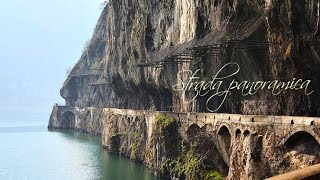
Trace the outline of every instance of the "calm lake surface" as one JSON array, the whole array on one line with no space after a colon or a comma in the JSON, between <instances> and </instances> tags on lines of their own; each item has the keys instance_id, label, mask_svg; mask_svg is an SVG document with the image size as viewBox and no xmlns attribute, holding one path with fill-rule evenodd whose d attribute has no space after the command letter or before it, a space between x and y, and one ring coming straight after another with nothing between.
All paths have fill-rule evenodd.
<instances>
[{"instance_id":1,"label":"calm lake surface","mask_svg":"<svg viewBox=\"0 0 320 180\"><path fill-rule=\"evenodd\" d=\"M119 180L153 180L160 179L151 175L149 171L142 164L133 162L126 158L117 156L109 153L101 147L101 138L80 133L72 132L49 132L46 126L43 122L27 121L23 123L18 121L4 121L0 120L0 179L8 180L12 179L25 180L23 179L40 180L48 179L67 180L89 180L96 179Z\"/></svg>"}]
</instances>

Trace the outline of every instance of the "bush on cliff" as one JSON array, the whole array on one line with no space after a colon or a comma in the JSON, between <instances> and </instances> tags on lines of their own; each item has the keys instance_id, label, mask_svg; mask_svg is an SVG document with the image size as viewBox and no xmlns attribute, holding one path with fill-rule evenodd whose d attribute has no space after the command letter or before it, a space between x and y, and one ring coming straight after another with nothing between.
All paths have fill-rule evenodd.
<instances>
[{"instance_id":1,"label":"bush on cliff","mask_svg":"<svg viewBox=\"0 0 320 180\"><path fill-rule=\"evenodd\" d=\"M172 160L170 159L167 160L167 165L171 170L171 174L175 174L174 175L184 179L191 180L203 179L206 180L221 180L223 179L221 175L221 174L216 171L215 171L210 167L205 165L203 157L196 153L192 150L190 150L185 154L181 154L181 156L177 158Z\"/></svg>"},{"instance_id":2,"label":"bush on cliff","mask_svg":"<svg viewBox=\"0 0 320 180\"><path fill-rule=\"evenodd\" d=\"M156 130L154 136L156 137L160 137L159 141L158 141L161 145L161 146L165 148L165 154L168 158L180 156L179 155L181 151L181 137L179 133L179 127L178 123L174 117L166 116L160 114L156 116Z\"/></svg>"},{"instance_id":3,"label":"bush on cliff","mask_svg":"<svg viewBox=\"0 0 320 180\"><path fill-rule=\"evenodd\" d=\"M158 124L156 124L160 131L163 131L165 127L166 127L172 123L176 121L174 117L165 116L161 114L157 114L159 115L156 115L156 123Z\"/></svg>"}]
</instances>

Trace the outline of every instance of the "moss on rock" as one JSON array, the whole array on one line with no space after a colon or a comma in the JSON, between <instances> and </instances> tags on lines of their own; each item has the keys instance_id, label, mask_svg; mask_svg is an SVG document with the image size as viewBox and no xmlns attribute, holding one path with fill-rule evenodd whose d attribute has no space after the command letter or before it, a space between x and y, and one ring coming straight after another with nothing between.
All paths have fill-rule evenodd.
<instances>
[{"instance_id":1,"label":"moss on rock","mask_svg":"<svg viewBox=\"0 0 320 180\"><path fill-rule=\"evenodd\" d=\"M132 144L131 147L131 151L130 158L134 160L138 159L137 158L137 152L140 145L140 143L138 142L136 142Z\"/></svg>"}]
</instances>

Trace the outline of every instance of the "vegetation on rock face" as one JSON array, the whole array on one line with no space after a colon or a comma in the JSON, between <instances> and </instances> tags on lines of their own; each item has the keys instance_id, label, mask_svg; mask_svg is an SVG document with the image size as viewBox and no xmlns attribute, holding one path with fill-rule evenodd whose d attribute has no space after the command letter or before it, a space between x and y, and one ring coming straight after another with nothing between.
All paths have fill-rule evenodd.
<instances>
[{"instance_id":1,"label":"vegetation on rock face","mask_svg":"<svg viewBox=\"0 0 320 180\"><path fill-rule=\"evenodd\" d=\"M175 118L174 117L166 116L160 114L156 116L156 125L155 129L154 136L158 137L158 142L161 146L165 148L165 152L166 157L170 158L171 157L178 157L181 151L181 138L179 132L179 126Z\"/></svg>"},{"instance_id":2,"label":"vegetation on rock face","mask_svg":"<svg viewBox=\"0 0 320 180\"><path fill-rule=\"evenodd\" d=\"M153 163L154 159L154 155L152 147L148 147L144 152L143 157L144 155L144 161L148 164L149 163L150 165L152 161Z\"/></svg>"},{"instance_id":3,"label":"vegetation on rock face","mask_svg":"<svg viewBox=\"0 0 320 180\"><path fill-rule=\"evenodd\" d=\"M161 114L160 114L156 115L156 117L157 129L158 127L160 131L163 131L165 127L172 123L176 121L174 117L165 116Z\"/></svg>"},{"instance_id":4,"label":"vegetation on rock face","mask_svg":"<svg viewBox=\"0 0 320 180\"><path fill-rule=\"evenodd\" d=\"M140 143L136 142L132 144L131 147L131 151L130 158L132 159L136 159L137 157L137 149L139 148L139 144Z\"/></svg>"},{"instance_id":5,"label":"vegetation on rock face","mask_svg":"<svg viewBox=\"0 0 320 180\"><path fill-rule=\"evenodd\" d=\"M160 143L165 149L165 155L167 159L164 163L164 167L169 171L170 176L174 176L178 177L182 179L195 180L200 179L209 180L218 180L223 179L220 173L216 171L211 167L205 164L205 157L195 152L194 148L185 149L181 148L182 146L182 138L180 137L179 128L178 124L174 117L172 117L161 115L156 115L156 133L159 133L153 135L160 135Z\"/></svg>"},{"instance_id":6,"label":"vegetation on rock face","mask_svg":"<svg viewBox=\"0 0 320 180\"><path fill-rule=\"evenodd\" d=\"M223 180L223 177L222 176L219 172L212 170L208 172L207 172L204 177L205 180Z\"/></svg>"},{"instance_id":7,"label":"vegetation on rock face","mask_svg":"<svg viewBox=\"0 0 320 180\"><path fill-rule=\"evenodd\" d=\"M144 154L145 136L145 121L141 120L145 117L139 116L141 117L137 116L137 117L130 119L126 117L125 120L117 124L113 124L117 127L112 127L110 131L107 133L111 134L109 136L109 140L108 147L110 151L119 154L123 155L132 159L136 161L143 161Z\"/></svg>"},{"instance_id":8,"label":"vegetation on rock face","mask_svg":"<svg viewBox=\"0 0 320 180\"><path fill-rule=\"evenodd\" d=\"M179 143L171 143L169 147L165 144L169 144L171 141L172 137L174 141L177 137L180 137L173 133L177 133L177 126L176 121L174 117L168 117L161 114L160 114L156 116L156 122L155 126L149 146L146 148L143 154L145 164L150 168L155 168L154 166L154 162L158 160L155 154L158 150L161 155L161 149L162 148L158 149L156 148L157 143L162 147L168 148L166 154L167 156L173 153L169 150L171 149L177 149L175 145L175 144L179 145Z\"/></svg>"},{"instance_id":9,"label":"vegetation on rock face","mask_svg":"<svg viewBox=\"0 0 320 180\"><path fill-rule=\"evenodd\" d=\"M179 122L173 117L167 116L160 114L156 116L155 126L153 128L152 136L147 145L146 143L146 137L145 133L146 127L143 126L144 121L140 121L139 118L130 123L129 127L123 129L121 133L117 133L110 137L110 150L117 153L123 154L132 159L138 161L143 161L145 165L159 174L164 177L177 177L181 179L192 180L202 179L207 180L218 180L222 179L222 176L206 163L207 159L207 156L197 150L199 143L196 138L192 137L192 141L185 142L182 137L179 131Z\"/></svg>"},{"instance_id":10,"label":"vegetation on rock face","mask_svg":"<svg viewBox=\"0 0 320 180\"><path fill-rule=\"evenodd\" d=\"M131 149L130 158L135 160L137 159L137 155L139 148L141 145L142 137L140 132L135 132L134 135L135 142L131 145Z\"/></svg>"},{"instance_id":11,"label":"vegetation on rock face","mask_svg":"<svg viewBox=\"0 0 320 180\"><path fill-rule=\"evenodd\" d=\"M210 166L206 166L204 162L204 158L192 150L190 150L186 153L181 154L181 156L177 158L172 160L170 159L167 160L166 164L170 170L173 175L184 178L190 180L204 179L205 180L221 180L223 179L221 175L221 174L216 171L213 170Z\"/></svg>"}]
</instances>

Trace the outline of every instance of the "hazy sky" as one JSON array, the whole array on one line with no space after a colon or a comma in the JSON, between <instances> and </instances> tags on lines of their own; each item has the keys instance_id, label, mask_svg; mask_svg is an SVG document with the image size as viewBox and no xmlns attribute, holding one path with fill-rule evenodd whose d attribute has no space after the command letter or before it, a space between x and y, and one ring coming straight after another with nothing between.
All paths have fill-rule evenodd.
<instances>
[{"instance_id":1,"label":"hazy sky","mask_svg":"<svg viewBox=\"0 0 320 180\"><path fill-rule=\"evenodd\" d=\"M66 70L70 68L80 58L83 47L86 41L91 37L93 30L102 10L99 0L54 0L50 1L46 0L12 0L8 1L2 0L0 4L0 74L1 89L0 90L0 121L5 120L39 120L47 122L54 102L64 103L63 99L59 96L59 91L66 77Z\"/></svg>"}]
</instances>

